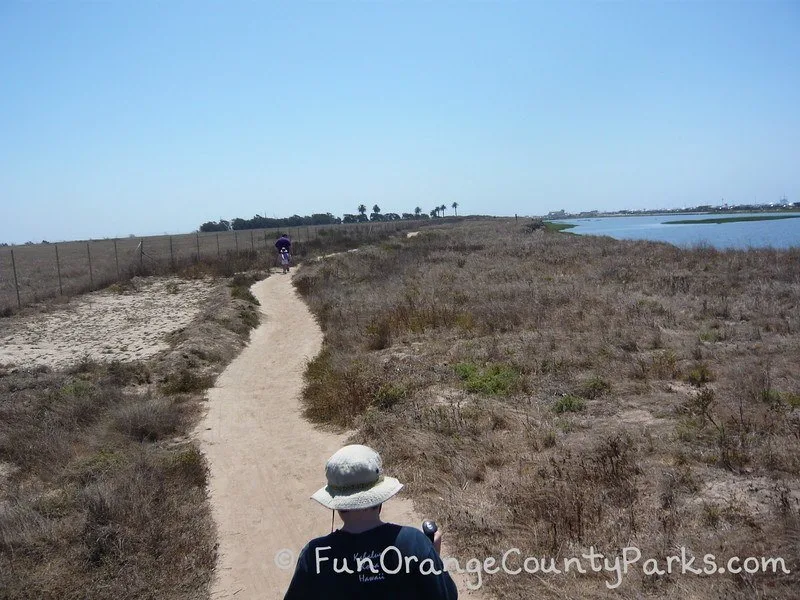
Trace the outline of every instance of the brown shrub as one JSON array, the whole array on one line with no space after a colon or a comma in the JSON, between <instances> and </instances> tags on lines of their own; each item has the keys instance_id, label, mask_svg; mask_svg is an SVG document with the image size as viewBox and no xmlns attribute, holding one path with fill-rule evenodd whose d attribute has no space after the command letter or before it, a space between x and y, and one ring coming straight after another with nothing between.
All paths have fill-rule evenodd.
<instances>
[{"instance_id":1,"label":"brown shrub","mask_svg":"<svg viewBox=\"0 0 800 600\"><path fill-rule=\"evenodd\" d=\"M422 236L308 266L301 289L325 329L325 353L310 365L305 400L313 419L360 428L353 437L382 451L386 467L408 481L409 490L426 514L434 515L448 532L450 547L472 557L523 546L538 555L572 556L591 545L613 553L617 548L636 544L645 556L666 556L682 545L698 549L718 548L720 544L766 546L772 538L784 551L792 529L778 506L760 509L756 492L744 491L752 505L720 513L715 530L701 506L721 478L732 478L745 491L747 477L781 477L793 494L798 494L796 449L800 424L795 404L800 327L800 266L796 251L717 251L709 248L681 249L665 244L527 232L512 220L497 219L435 228ZM793 598L792 577L748 580L720 576L713 585L674 577L631 577L614 597L746 597L766 581L774 598ZM548 579L548 591L555 597L608 598L602 577ZM483 365L513 365L522 383L507 394L487 395ZM504 598L526 599L540 579L497 576L484 584ZM554 398L565 398L583 410L554 412ZM474 373L456 375L457 365L475 365Z\"/></svg>"}]
</instances>

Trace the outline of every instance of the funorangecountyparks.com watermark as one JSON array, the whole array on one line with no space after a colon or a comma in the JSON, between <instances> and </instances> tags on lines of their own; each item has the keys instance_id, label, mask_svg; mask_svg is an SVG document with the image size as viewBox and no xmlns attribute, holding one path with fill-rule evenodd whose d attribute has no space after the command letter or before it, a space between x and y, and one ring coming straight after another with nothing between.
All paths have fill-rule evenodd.
<instances>
[{"instance_id":1,"label":"funorangecountyparks.com watermark","mask_svg":"<svg viewBox=\"0 0 800 600\"><path fill-rule=\"evenodd\" d=\"M684 547L680 547L680 553L658 559L650 558L643 560L641 551L635 547L625 547L619 555L607 556L591 547L588 553L566 558L524 556L519 548L511 548L500 557L470 558L463 565L453 557L442 558L444 572L468 574L467 587L472 590L482 588L484 575L492 575L502 572L509 575L518 575L523 573L556 576L566 574L608 573L612 578L604 583L610 590L619 587L628 573L638 569L645 575L657 575L674 574L704 576L745 573L750 574L762 573L791 574L782 557L732 557L720 560L713 553L697 557ZM414 570L424 575L437 575L441 573L431 559L420 560L414 556L403 556L398 548L391 546L369 557L354 556L352 560L332 557L327 554L331 547L315 547L314 565L317 573L331 569L338 574L360 573L368 577L385 576ZM284 549L275 554L275 565L285 570L294 568L295 556L291 550Z\"/></svg>"}]
</instances>

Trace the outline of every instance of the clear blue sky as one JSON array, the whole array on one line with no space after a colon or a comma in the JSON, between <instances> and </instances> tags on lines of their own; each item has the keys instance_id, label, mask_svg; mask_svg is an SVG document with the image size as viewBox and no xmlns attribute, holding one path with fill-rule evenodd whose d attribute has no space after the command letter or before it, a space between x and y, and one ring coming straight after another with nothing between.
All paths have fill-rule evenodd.
<instances>
[{"instance_id":1,"label":"clear blue sky","mask_svg":"<svg viewBox=\"0 0 800 600\"><path fill-rule=\"evenodd\" d=\"M362 203L398 213L458 202L462 213L508 215L570 210L678 207L703 203L800 200L800 2L743 1L653 2L214 2L19 2L0 0L0 241L15 242L189 232L207 220L331 212L341 217Z\"/></svg>"}]
</instances>

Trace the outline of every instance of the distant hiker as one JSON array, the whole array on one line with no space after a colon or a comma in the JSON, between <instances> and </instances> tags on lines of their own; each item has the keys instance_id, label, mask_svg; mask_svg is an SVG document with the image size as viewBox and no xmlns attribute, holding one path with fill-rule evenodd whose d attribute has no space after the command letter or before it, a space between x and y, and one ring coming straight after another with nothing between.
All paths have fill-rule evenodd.
<instances>
[{"instance_id":1,"label":"distant hiker","mask_svg":"<svg viewBox=\"0 0 800 600\"><path fill-rule=\"evenodd\" d=\"M284 233L275 243L275 246L279 252L284 248L290 252L291 250L291 241L288 235Z\"/></svg>"},{"instance_id":2,"label":"distant hiker","mask_svg":"<svg viewBox=\"0 0 800 600\"><path fill-rule=\"evenodd\" d=\"M278 251L280 260L284 273L288 272L291 259L291 241L288 235L284 233L274 244Z\"/></svg>"},{"instance_id":3,"label":"distant hiker","mask_svg":"<svg viewBox=\"0 0 800 600\"><path fill-rule=\"evenodd\" d=\"M283 600L318 598L342 599L421 600L457 600L458 592L440 557L441 533L437 532L433 542L416 528L384 522L380 519L381 505L404 487L397 479L383 475L381 457L372 449L362 445L349 445L339 449L326 463L327 484L310 497L324 506L338 512L343 522L343 527L325 536L311 540L302 550L291 582Z\"/></svg>"},{"instance_id":4,"label":"distant hiker","mask_svg":"<svg viewBox=\"0 0 800 600\"><path fill-rule=\"evenodd\" d=\"M283 248L280 252L280 257L282 269L284 274L288 273L290 268L290 256L287 249Z\"/></svg>"}]
</instances>

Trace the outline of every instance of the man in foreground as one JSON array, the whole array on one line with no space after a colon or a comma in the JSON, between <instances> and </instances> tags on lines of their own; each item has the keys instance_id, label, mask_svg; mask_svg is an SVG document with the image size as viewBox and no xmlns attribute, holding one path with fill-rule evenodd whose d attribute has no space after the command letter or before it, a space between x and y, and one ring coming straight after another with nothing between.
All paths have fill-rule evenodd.
<instances>
[{"instance_id":1,"label":"man in foreground","mask_svg":"<svg viewBox=\"0 0 800 600\"><path fill-rule=\"evenodd\" d=\"M382 504L403 488L397 479L383 475L381 457L372 449L362 445L348 445L336 452L326 463L327 484L311 497L324 506L338 512L343 522L342 528L308 543L300 554L294 575L283 600L326 598L336 599L437 600L457 600L458 593L452 578L445 571L440 557L441 533L437 532L432 543L419 529L383 522L380 517Z\"/></svg>"}]
</instances>

